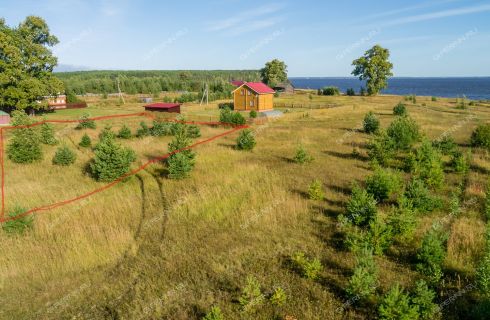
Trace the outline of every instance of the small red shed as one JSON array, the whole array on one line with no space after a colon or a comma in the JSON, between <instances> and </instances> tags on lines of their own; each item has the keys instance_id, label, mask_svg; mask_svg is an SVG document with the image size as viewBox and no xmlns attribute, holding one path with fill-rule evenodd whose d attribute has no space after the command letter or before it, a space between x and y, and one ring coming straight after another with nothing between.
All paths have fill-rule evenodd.
<instances>
[{"instance_id":1,"label":"small red shed","mask_svg":"<svg viewBox=\"0 0 490 320\"><path fill-rule=\"evenodd\" d=\"M171 113L180 113L180 110L181 104L177 103L152 103L154 104L149 104L144 106L145 110L148 111L168 112Z\"/></svg>"},{"instance_id":2,"label":"small red shed","mask_svg":"<svg viewBox=\"0 0 490 320\"><path fill-rule=\"evenodd\" d=\"M10 116L9 114L5 112L0 110L0 124L9 124L10 122Z\"/></svg>"}]
</instances>

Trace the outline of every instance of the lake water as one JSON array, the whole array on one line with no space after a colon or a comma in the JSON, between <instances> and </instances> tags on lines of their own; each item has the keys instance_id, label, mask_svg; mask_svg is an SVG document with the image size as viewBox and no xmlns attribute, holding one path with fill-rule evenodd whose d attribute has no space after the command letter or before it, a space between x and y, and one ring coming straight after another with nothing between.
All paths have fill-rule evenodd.
<instances>
[{"instance_id":1,"label":"lake water","mask_svg":"<svg viewBox=\"0 0 490 320\"><path fill-rule=\"evenodd\" d=\"M490 100L490 77L467 77L463 78L391 78L388 82L388 88L381 93L399 95L408 95L413 94L421 96L454 97L462 97L463 95L470 99L477 100ZM361 86L365 87L365 83L360 81L356 78L347 77L343 78L335 78L331 77L319 78L289 78L296 88L309 89L318 89L327 86L337 86L343 93L349 88L354 88L357 93Z\"/></svg>"}]
</instances>

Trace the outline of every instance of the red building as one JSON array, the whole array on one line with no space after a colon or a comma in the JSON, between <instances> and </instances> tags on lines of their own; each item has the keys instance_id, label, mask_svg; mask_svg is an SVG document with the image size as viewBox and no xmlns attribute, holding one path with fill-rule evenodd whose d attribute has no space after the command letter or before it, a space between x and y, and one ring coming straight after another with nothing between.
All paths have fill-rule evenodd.
<instances>
[{"instance_id":1,"label":"red building","mask_svg":"<svg viewBox=\"0 0 490 320\"><path fill-rule=\"evenodd\" d=\"M154 103L152 104L144 105L145 111L153 111L164 112L175 113L179 113L181 112L180 108L182 104L176 103Z\"/></svg>"}]
</instances>

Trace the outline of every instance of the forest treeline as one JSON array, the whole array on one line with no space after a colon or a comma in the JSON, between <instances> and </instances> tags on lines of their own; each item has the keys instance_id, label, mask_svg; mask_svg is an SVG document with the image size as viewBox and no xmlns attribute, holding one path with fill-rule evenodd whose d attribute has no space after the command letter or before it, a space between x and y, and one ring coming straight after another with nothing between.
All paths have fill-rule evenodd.
<instances>
[{"instance_id":1,"label":"forest treeline","mask_svg":"<svg viewBox=\"0 0 490 320\"><path fill-rule=\"evenodd\" d=\"M64 72L56 73L56 76L63 81L67 93L73 93L79 95L90 93L103 94L115 93L118 92L117 79L119 79L120 89L127 94L157 94L163 91L174 91L202 93L207 83L209 87L210 100L229 98L234 87L230 84L230 80L259 81L261 72L253 70L216 70L214 71L92 71Z\"/></svg>"}]
</instances>

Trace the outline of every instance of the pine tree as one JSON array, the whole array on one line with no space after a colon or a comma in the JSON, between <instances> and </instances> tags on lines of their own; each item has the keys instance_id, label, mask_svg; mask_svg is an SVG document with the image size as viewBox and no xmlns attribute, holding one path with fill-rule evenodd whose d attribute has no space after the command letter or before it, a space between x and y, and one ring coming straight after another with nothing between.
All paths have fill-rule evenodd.
<instances>
[{"instance_id":1,"label":"pine tree","mask_svg":"<svg viewBox=\"0 0 490 320\"><path fill-rule=\"evenodd\" d=\"M79 141L79 146L84 147L90 147L91 145L91 141L90 137L86 134L85 133L82 137L80 143Z\"/></svg>"},{"instance_id":2,"label":"pine tree","mask_svg":"<svg viewBox=\"0 0 490 320\"><path fill-rule=\"evenodd\" d=\"M248 129L246 129L241 131L236 141L236 148L239 150L251 150L255 147L256 143L256 141L254 135L252 131Z\"/></svg>"},{"instance_id":3,"label":"pine tree","mask_svg":"<svg viewBox=\"0 0 490 320\"><path fill-rule=\"evenodd\" d=\"M312 200L323 200L325 196L325 195L321 181L317 179L315 179L311 184L309 187L308 192L309 198Z\"/></svg>"},{"instance_id":4,"label":"pine tree","mask_svg":"<svg viewBox=\"0 0 490 320\"><path fill-rule=\"evenodd\" d=\"M90 166L91 171L96 180L107 182L113 181L121 177L125 174L129 172L131 164L136 158L134 151L128 148L124 148L118 144L111 137L100 141L94 148L95 156Z\"/></svg>"},{"instance_id":5,"label":"pine tree","mask_svg":"<svg viewBox=\"0 0 490 320\"><path fill-rule=\"evenodd\" d=\"M26 128L18 128L13 130L13 135L7 147L7 154L9 159L16 163L31 163L42 159L42 152L39 135L32 127L28 127ZM17 126L24 126L32 123L24 111L14 111L12 114L12 125Z\"/></svg>"},{"instance_id":6,"label":"pine tree","mask_svg":"<svg viewBox=\"0 0 490 320\"><path fill-rule=\"evenodd\" d=\"M41 134L40 138L42 143L48 145L56 145L58 142L55 137L54 134L54 126L48 123L45 123L41 125Z\"/></svg>"},{"instance_id":7,"label":"pine tree","mask_svg":"<svg viewBox=\"0 0 490 320\"><path fill-rule=\"evenodd\" d=\"M63 146L58 148L52 160L53 164L64 166L68 166L74 163L76 159L76 155L71 149L66 146Z\"/></svg>"},{"instance_id":8,"label":"pine tree","mask_svg":"<svg viewBox=\"0 0 490 320\"><path fill-rule=\"evenodd\" d=\"M123 125L123 126L119 131L117 137L123 139L130 139L132 135L131 130L127 125Z\"/></svg>"}]
</instances>

